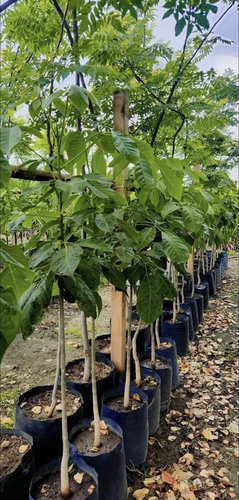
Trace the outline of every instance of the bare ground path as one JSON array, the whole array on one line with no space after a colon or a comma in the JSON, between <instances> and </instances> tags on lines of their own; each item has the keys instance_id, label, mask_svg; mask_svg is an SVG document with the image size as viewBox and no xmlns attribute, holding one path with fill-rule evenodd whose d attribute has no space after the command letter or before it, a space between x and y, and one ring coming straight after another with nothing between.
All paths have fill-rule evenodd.
<instances>
[{"instance_id":1,"label":"bare ground path","mask_svg":"<svg viewBox=\"0 0 239 500\"><path fill-rule=\"evenodd\" d=\"M129 499L144 500L194 500L239 499L238 486L238 440L239 426L238 422L239 378L238 348L239 334L238 311L238 257L234 255L229 258L229 267L214 298L210 300L210 305L195 341L191 342L189 354L179 359L181 386L173 392L170 412L161 418L159 431L149 440L148 460L137 470L128 471ZM53 303L32 336L24 342L19 334L8 350L3 361L0 374L1 414L2 426L13 427L14 410L19 394L33 386L53 383L57 342L58 304ZM67 360L79 358L82 354L79 311L75 305L68 304L66 308L66 326ZM110 321L110 287L106 286L102 289L103 311L96 324L98 334L108 333Z\"/></svg>"}]
</instances>

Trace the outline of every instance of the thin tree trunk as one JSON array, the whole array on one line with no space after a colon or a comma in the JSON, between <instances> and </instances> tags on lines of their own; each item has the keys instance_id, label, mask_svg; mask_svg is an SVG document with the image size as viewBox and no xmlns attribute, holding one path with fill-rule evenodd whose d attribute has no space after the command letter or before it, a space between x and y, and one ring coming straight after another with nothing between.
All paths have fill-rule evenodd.
<instances>
[{"instance_id":1,"label":"thin tree trunk","mask_svg":"<svg viewBox=\"0 0 239 500\"><path fill-rule=\"evenodd\" d=\"M138 325L134 335L133 337L132 344L133 357L135 364L135 382L137 387L140 387L141 385L141 377L140 364L139 359L137 353L137 339L141 326L142 322L140 318L138 324Z\"/></svg>"},{"instance_id":2,"label":"thin tree trunk","mask_svg":"<svg viewBox=\"0 0 239 500\"><path fill-rule=\"evenodd\" d=\"M90 348L87 329L87 323L85 314L82 310L81 313L82 333L83 338L84 358L84 369L83 382L89 382L91 378L91 367Z\"/></svg>"},{"instance_id":3,"label":"thin tree trunk","mask_svg":"<svg viewBox=\"0 0 239 500\"><path fill-rule=\"evenodd\" d=\"M61 355L61 349L60 330L60 324L59 322L58 335L57 355L57 363L55 377L53 389L52 394L52 403L47 415L48 418L51 418L54 410L56 406L57 402L56 393L57 395L57 388L59 384L60 375ZM60 293L60 288L59 291L59 297L61 292Z\"/></svg>"},{"instance_id":4,"label":"thin tree trunk","mask_svg":"<svg viewBox=\"0 0 239 500\"><path fill-rule=\"evenodd\" d=\"M184 304L185 300L184 293L184 289L185 279L183 274L182 277L182 288L181 292L182 300L182 304Z\"/></svg>"},{"instance_id":5,"label":"thin tree trunk","mask_svg":"<svg viewBox=\"0 0 239 500\"><path fill-rule=\"evenodd\" d=\"M130 379L131 349L131 335L132 313L132 285L130 285L129 301L128 320L128 329L127 342L126 363L126 375L125 379L124 396L124 407L125 409L129 408L130 400Z\"/></svg>"},{"instance_id":6,"label":"thin tree trunk","mask_svg":"<svg viewBox=\"0 0 239 500\"><path fill-rule=\"evenodd\" d=\"M94 426L94 447L99 448L101 443L100 424L100 420L97 395L96 371L95 346L95 321L93 317L92 319L92 336L91 353L92 375L92 392L93 404Z\"/></svg>"},{"instance_id":7,"label":"thin tree trunk","mask_svg":"<svg viewBox=\"0 0 239 500\"><path fill-rule=\"evenodd\" d=\"M154 369L155 369L156 358L155 349L155 338L153 324L152 322L150 325L151 344L151 368Z\"/></svg>"},{"instance_id":8,"label":"thin tree trunk","mask_svg":"<svg viewBox=\"0 0 239 500\"><path fill-rule=\"evenodd\" d=\"M155 335L157 348L160 348L161 342L160 343L159 328L160 318L159 316L156 320L155 327Z\"/></svg>"},{"instance_id":9,"label":"thin tree trunk","mask_svg":"<svg viewBox=\"0 0 239 500\"><path fill-rule=\"evenodd\" d=\"M68 470L69 454L69 443L68 432L67 419L66 396L66 389L65 366L66 361L65 350L64 323L64 302L63 295L60 289L59 300L59 326L61 359L61 393L62 415L62 437L63 449L61 465L61 493L64 498L69 498L70 494L71 494L70 490Z\"/></svg>"}]
</instances>

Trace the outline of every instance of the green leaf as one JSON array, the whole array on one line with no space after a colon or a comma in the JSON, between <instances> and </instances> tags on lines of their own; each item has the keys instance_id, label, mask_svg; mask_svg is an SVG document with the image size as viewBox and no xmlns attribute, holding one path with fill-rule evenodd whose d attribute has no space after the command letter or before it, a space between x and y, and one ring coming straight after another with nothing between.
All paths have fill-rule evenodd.
<instances>
[{"instance_id":1,"label":"green leaf","mask_svg":"<svg viewBox=\"0 0 239 500\"><path fill-rule=\"evenodd\" d=\"M35 127L25 126L21 126L21 130L24 132L29 133L27 134L33 135L37 137L42 139L43 137L42 133L36 128Z\"/></svg>"},{"instance_id":2,"label":"green leaf","mask_svg":"<svg viewBox=\"0 0 239 500\"><path fill-rule=\"evenodd\" d=\"M135 177L141 188L141 189L146 190L151 190L154 186L154 181L151 168L148 162L142 159L139 159L135 167Z\"/></svg>"},{"instance_id":3,"label":"green leaf","mask_svg":"<svg viewBox=\"0 0 239 500\"><path fill-rule=\"evenodd\" d=\"M157 319L161 315L162 311L163 304L162 299L162 293L161 284L158 278L159 272L154 274L146 274L143 280L138 289L137 294L137 311L142 321L146 323L151 323Z\"/></svg>"},{"instance_id":4,"label":"green leaf","mask_svg":"<svg viewBox=\"0 0 239 500\"><path fill-rule=\"evenodd\" d=\"M157 273L157 278L159 281L161 289L161 293L162 297L166 297L170 299L177 297L177 292L174 286L170 280L163 274L159 273Z\"/></svg>"},{"instance_id":5,"label":"green leaf","mask_svg":"<svg viewBox=\"0 0 239 500\"><path fill-rule=\"evenodd\" d=\"M79 308L84 312L87 317L91 317L96 318L97 314L96 313L96 305L94 296L92 292L83 280L78 277L64 277L64 283L67 289L68 289L75 299Z\"/></svg>"},{"instance_id":6,"label":"green leaf","mask_svg":"<svg viewBox=\"0 0 239 500\"><path fill-rule=\"evenodd\" d=\"M171 16L173 13L173 9L170 9L166 11L162 18L162 20L167 18Z\"/></svg>"},{"instance_id":7,"label":"green leaf","mask_svg":"<svg viewBox=\"0 0 239 500\"><path fill-rule=\"evenodd\" d=\"M150 199L152 203L155 207L158 205L159 201L159 193L157 189L158 188L153 188L151 191L150 195Z\"/></svg>"},{"instance_id":8,"label":"green leaf","mask_svg":"<svg viewBox=\"0 0 239 500\"><path fill-rule=\"evenodd\" d=\"M118 246L115 251L117 256L121 262L125 265L130 264L134 257L134 250L128 247Z\"/></svg>"},{"instance_id":9,"label":"green leaf","mask_svg":"<svg viewBox=\"0 0 239 500\"><path fill-rule=\"evenodd\" d=\"M24 294L21 298L19 302L20 307L22 312L21 330L24 340L33 332L36 325L40 323L43 317L45 309L50 303L52 295L52 291L53 281L48 277L43 278L43 279L35 281L31 286Z\"/></svg>"},{"instance_id":10,"label":"green leaf","mask_svg":"<svg viewBox=\"0 0 239 500\"><path fill-rule=\"evenodd\" d=\"M155 157L155 161L158 168L159 168L162 175L163 181L165 185L167 188L168 192L171 196L179 201L180 201L182 194L182 179L178 178L176 174L174 172L167 164L165 160L160 160L156 158Z\"/></svg>"},{"instance_id":11,"label":"green leaf","mask_svg":"<svg viewBox=\"0 0 239 500\"><path fill-rule=\"evenodd\" d=\"M137 249L137 251L139 251L143 249L148 248L155 238L156 234L156 229L153 227L148 227L150 228L145 228L140 231L139 234L138 242L136 247Z\"/></svg>"},{"instance_id":12,"label":"green leaf","mask_svg":"<svg viewBox=\"0 0 239 500\"><path fill-rule=\"evenodd\" d=\"M92 168L94 172L94 173L98 173L104 175L106 174L106 160L101 147L98 147L93 155L92 160Z\"/></svg>"},{"instance_id":13,"label":"green leaf","mask_svg":"<svg viewBox=\"0 0 239 500\"><path fill-rule=\"evenodd\" d=\"M113 131L112 134L115 146L118 152L125 156L128 160L133 162L134 163L139 158L140 154L135 142L135 141L128 137L129 136L123 133L124 132Z\"/></svg>"},{"instance_id":14,"label":"green leaf","mask_svg":"<svg viewBox=\"0 0 239 500\"><path fill-rule=\"evenodd\" d=\"M80 245L69 245L57 251L51 260L51 267L54 272L58 275L63 276L72 276L78 265L83 251Z\"/></svg>"},{"instance_id":15,"label":"green leaf","mask_svg":"<svg viewBox=\"0 0 239 500\"><path fill-rule=\"evenodd\" d=\"M1 128L0 129L0 149L4 154L9 155L16 144L17 144L21 141L22 137L21 129L17 126L13 126L15 127Z\"/></svg>"},{"instance_id":16,"label":"green leaf","mask_svg":"<svg viewBox=\"0 0 239 500\"><path fill-rule=\"evenodd\" d=\"M179 20L178 20L175 26L175 36L179 36L182 32L185 26L186 26L186 22L184 17L183 17Z\"/></svg>"},{"instance_id":17,"label":"green leaf","mask_svg":"<svg viewBox=\"0 0 239 500\"><path fill-rule=\"evenodd\" d=\"M85 151L86 145L84 137L81 131L70 131L67 135L65 143L65 150L67 154L69 160L71 160L75 158L75 162L77 162L79 158L79 155Z\"/></svg>"},{"instance_id":18,"label":"green leaf","mask_svg":"<svg viewBox=\"0 0 239 500\"><path fill-rule=\"evenodd\" d=\"M140 157L144 160L148 162L153 162L154 156L154 150L148 143L143 140L135 138L133 138L136 145L140 153Z\"/></svg>"},{"instance_id":19,"label":"green leaf","mask_svg":"<svg viewBox=\"0 0 239 500\"><path fill-rule=\"evenodd\" d=\"M124 231L126 235L127 236L134 242L138 243L139 234L130 223L119 218L117 218L118 223L119 225Z\"/></svg>"},{"instance_id":20,"label":"green leaf","mask_svg":"<svg viewBox=\"0 0 239 500\"><path fill-rule=\"evenodd\" d=\"M166 219L169 214L179 209L179 205L177 203L171 202L167 202L163 207L161 211L161 215L163 219Z\"/></svg>"},{"instance_id":21,"label":"green leaf","mask_svg":"<svg viewBox=\"0 0 239 500\"><path fill-rule=\"evenodd\" d=\"M172 260L173 263L182 263L187 261L190 253L190 248L188 244L183 240L179 237L169 232L162 232L162 247L167 257Z\"/></svg>"},{"instance_id":22,"label":"green leaf","mask_svg":"<svg viewBox=\"0 0 239 500\"><path fill-rule=\"evenodd\" d=\"M68 117L69 113L69 110L67 108L66 103L59 98L54 98L53 103L55 107L59 110L63 117Z\"/></svg>"},{"instance_id":23,"label":"green leaf","mask_svg":"<svg viewBox=\"0 0 239 500\"><path fill-rule=\"evenodd\" d=\"M199 211L192 207L183 207L182 215L183 219L184 226L185 226L187 230L196 234L202 229L202 225L204 221L204 219L202 215Z\"/></svg>"},{"instance_id":24,"label":"green leaf","mask_svg":"<svg viewBox=\"0 0 239 500\"><path fill-rule=\"evenodd\" d=\"M13 288L9 287L4 289L0 288L0 314L1 318L0 327L0 364L9 345L12 343L18 332L21 320L21 311L18 304Z\"/></svg>"},{"instance_id":25,"label":"green leaf","mask_svg":"<svg viewBox=\"0 0 239 500\"><path fill-rule=\"evenodd\" d=\"M194 16L198 24L205 29L209 29L210 26L207 17L202 14L198 14L194 13Z\"/></svg>"},{"instance_id":26,"label":"green leaf","mask_svg":"<svg viewBox=\"0 0 239 500\"><path fill-rule=\"evenodd\" d=\"M22 295L31 285L35 277L35 273L27 268L22 268L10 266L6 266L0 274L0 284L3 288L7 288L9 286L13 288L17 299L19 299Z\"/></svg>"},{"instance_id":27,"label":"green leaf","mask_svg":"<svg viewBox=\"0 0 239 500\"><path fill-rule=\"evenodd\" d=\"M47 97L45 98L43 98L41 105L43 110L47 108L54 100L54 99L58 97L62 92L61 90L58 90L54 92Z\"/></svg>"},{"instance_id":28,"label":"green leaf","mask_svg":"<svg viewBox=\"0 0 239 500\"><path fill-rule=\"evenodd\" d=\"M11 178L11 168L9 164L7 159L4 156L1 150L0 153L0 189L2 189L7 188Z\"/></svg>"},{"instance_id":29,"label":"green leaf","mask_svg":"<svg viewBox=\"0 0 239 500\"><path fill-rule=\"evenodd\" d=\"M105 215L98 213L95 218L95 222L96 226L104 232L107 233L113 233L111 232L115 229L117 222L117 221L113 214Z\"/></svg>"},{"instance_id":30,"label":"green leaf","mask_svg":"<svg viewBox=\"0 0 239 500\"><path fill-rule=\"evenodd\" d=\"M107 280L113 285L115 286L116 290L122 291L126 292L127 288L126 282L124 274L117 269L117 268L112 266L110 269L105 267L106 266L102 266L102 271Z\"/></svg>"},{"instance_id":31,"label":"green leaf","mask_svg":"<svg viewBox=\"0 0 239 500\"><path fill-rule=\"evenodd\" d=\"M12 231L20 231L22 228L22 224L25 219L25 215L24 214L11 220L7 225L7 230L11 232Z\"/></svg>"},{"instance_id":32,"label":"green leaf","mask_svg":"<svg viewBox=\"0 0 239 500\"><path fill-rule=\"evenodd\" d=\"M0 263L5 264L20 268L24 268L24 267L28 268L28 262L27 258L26 258L18 245L7 245L4 241L0 240Z\"/></svg>"},{"instance_id":33,"label":"green leaf","mask_svg":"<svg viewBox=\"0 0 239 500\"><path fill-rule=\"evenodd\" d=\"M70 88L68 93L70 100L75 108L82 114L85 110L89 104L89 100L87 95L87 91L81 87L75 86L77 85L72 85Z\"/></svg>"},{"instance_id":34,"label":"green leaf","mask_svg":"<svg viewBox=\"0 0 239 500\"><path fill-rule=\"evenodd\" d=\"M124 269L124 274L127 280L133 285L135 285L141 278L145 273L145 268L139 264L134 264Z\"/></svg>"},{"instance_id":35,"label":"green leaf","mask_svg":"<svg viewBox=\"0 0 239 500\"><path fill-rule=\"evenodd\" d=\"M42 264L44 265L51 260L49 259L56 250L56 245L51 243L43 243L42 245L36 252L33 256L31 260L30 267L34 269L35 269L41 265Z\"/></svg>"},{"instance_id":36,"label":"green leaf","mask_svg":"<svg viewBox=\"0 0 239 500\"><path fill-rule=\"evenodd\" d=\"M102 299L98 292L94 292L96 291L92 292L93 294L97 309L98 313L98 317L99 316L102 310L103 304Z\"/></svg>"}]
</instances>

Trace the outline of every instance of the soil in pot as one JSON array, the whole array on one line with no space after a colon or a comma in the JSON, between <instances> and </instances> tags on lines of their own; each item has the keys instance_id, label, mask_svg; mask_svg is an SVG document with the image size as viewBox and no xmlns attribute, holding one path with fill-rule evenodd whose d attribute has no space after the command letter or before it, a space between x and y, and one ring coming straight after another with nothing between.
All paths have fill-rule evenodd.
<instances>
[{"instance_id":1,"label":"soil in pot","mask_svg":"<svg viewBox=\"0 0 239 500\"><path fill-rule=\"evenodd\" d=\"M30 481L35 468L34 464L33 447L33 441L31 436L14 429L10 430L1 430L0 437L0 494L1 500L8 500L16 498L20 500L27 500Z\"/></svg>"},{"instance_id":2,"label":"soil in pot","mask_svg":"<svg viewBox=\"0 0 239 500\"><path fill-rule=\"evenodd\" d=\"M124 390L121 386L114 389L106 391L102 398L102 405L101 414L103 419L106 417L111 419L117 423L122 428L123 434L126 465L129 467L137 467L145 461L147 455L148 445L148 396L140 389L132 387L130 389L130 404L128 409L124 408Z\"/></svg>"},{"instance_id":3,"label":"soil in pot","mask_svg":"<svg viewBox=\"0 0 239 500\"><path fill-rule=\"evenodd\" d=\"M91 380L87 383L83 382L84 366L84 359L77 359L69 362L66 366L66 378L69 384L81 393L84 401L84 408L83 413L84 419L93 415L92 387ZM101 399L104 392L109 389L115 387L115 371L113 363L105 356L97 351L96 354L96 368L97 390L97 394L99 410L100 412L101 404Z\"/></svg>"},{"instance_id":4,"label":"soil in pot","mask_svg":"<svg viewBox=\"0 0 239 500\"><path fill-rule=\"evenodd\" d=\"M73 460L71 457L69 460L69 478L71 493L70 499L75 500L98 500L98 484L97 475L94 470L78 459L79 463L77 463L77 459ZM33 479L30 491L30 500L62 500L62 496L60 492L60 485L61 481L60 474L60 467L61 459L50 462L50 463L39 469Z\"/></svg>"},{"instance_id":5,"label":"soil in pot","mask_svg":"<svg viewBox=\"0 0 239 500\"><path fill-rule=\"evenodd\" d=\"M16 409L15 418L15 425L16 429L26 432L33 437L33 445L36 467L37 468L53 459L61 456L62 450L62 434L61 411L61 396L60 387L58 387L57 396L57 405L51 418L48 417L48 412L51 405L52 392L53 386L40 386L31 389L20 396ZM67 401L67 412L68 430L71 429L75 422L83 419L83 400L81 394L72 388L68 388L66 393Z\"/></svg>"},{"instance_id":6,"label":"soil in pot","mask_svg":"<svg viewBox=\"0 0 239 500\"><path fill-rule=\"evenodd\" d=\"M111 338L110 334L104 334L106 335L101 335L95 338L95 345L96 351L101 353L109 359L110 359L111 353ZM91 339L89 339L89 342L91 346Z\"/></svg>"},{"instance_id":7,"label":"soil in pot","mask_svg":"<svg viewBox=\"0 0 239 500\"><path fill-rule=\"evenodd\" d=\"M101 420L101 446L97 449L93 448L94 440L94 430L92 424L92 420L88 418L72 429L70 436L70 454L72 458L79 455L88 464L93 467L98 472L99 492L99 500L126 500L127 496L127 483L125 463L125 458L122 429L116 423L109 419L105 418Z\"/></svg>"}]
</instances>

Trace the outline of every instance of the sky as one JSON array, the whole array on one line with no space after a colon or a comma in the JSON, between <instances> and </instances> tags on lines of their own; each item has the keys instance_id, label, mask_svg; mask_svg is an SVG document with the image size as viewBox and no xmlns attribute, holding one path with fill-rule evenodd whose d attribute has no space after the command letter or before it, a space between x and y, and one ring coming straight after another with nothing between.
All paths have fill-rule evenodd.
<instances>
[{"instance_id":1,"label":"sky","mask_svg":"<svg viewBox=\"0 0 239 500\"><path fill-rule=\"evenodd\" d=\"M213 51L198 64L201 70L205 71L213 67L219 74L223 74L224 71L229 68L234 70L237 75L239 72L239 13L235 5L225 16L216 27L212 34L234 42L230 45L223 44L219 42L215 45ZM170 41L171 45L174 49L179 50L183 46L185 34L184 32L178 37L174 36L175 21L173 17L162 20L165 10L163 7L158 7L155 13L154 33L157 41L160 40L166 42ZM219 3L218 14L209 16L210 27L224 11L228 7L221 2ZM230 176L239 183L239 167L234 169L230 172ZM231 129L233 136L239 139L239 129L235 127Z\"/></svg>"}]
</instances>

